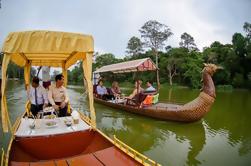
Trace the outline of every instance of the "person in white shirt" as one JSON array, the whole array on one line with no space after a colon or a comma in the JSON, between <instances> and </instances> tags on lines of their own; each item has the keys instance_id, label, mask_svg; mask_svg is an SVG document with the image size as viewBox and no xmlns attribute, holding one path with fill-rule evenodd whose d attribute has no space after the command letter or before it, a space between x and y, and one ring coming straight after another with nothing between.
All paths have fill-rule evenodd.
<instances>
[{"instance_id":1,"label":"person in white shirt","mask_svg":"<svg viewBox=\"0 0 251 166\"><path fill-rule=\"evenodd\" d=\"M147 85L146 83L147 87L145 90L145 92L155 92L156 90L152 85L152 81L147 81Z\"/></svg>"},{"instance_id":2,"label":"person in white shirt","mask_svg":"<svg viewBox=\"0 0 251 166\"><path fill-rule=\"evenodd\" d=\"M42 69L42 76L43 86L45 89L49 89L49 87L51 84L50 69L50 67L48 66L43 66Z\"/></svg>"},{"instance_id":3,"label":"person in white shirt","mask_svg":"<svg viewBox=\"0 0 251 166\"><path fill-rule=\"evenodd\" d=\"M62 117L67 115L67 105L69 100L68 97L66 90L67 89L63 86L64 82L64 76L61 74L60 74L55 77L56 84L49 87L48 98L50 103L55 110L58 111L59 115L59 117Z\"/></svg>"},{"instance_id":4,"label":"person in white shirt","mask_svg":"<svg viewBox=\"0 0 251 166\"><path fill-rule=\"evenodd\" d=\"M103 87L103 82L101 79L98 83L97 90L97 94L102 95L100 96L108 94L107 91L106 87L104 85Z\"/></svg>"},{"instance_id":5,"label":"person in white shirt","mask_svg":"<svg viewBox=\"0 0 251 166\"><path fill-rule=\"evenodd\" d=\"M104 100L112 100L110 99L114 98L114 96L109 94L106 87L104 86L103 85L103 81L101 80L99 80L98 85L96 91L97 89L97 93L100 97L101 98Z\"/></svg>"},{"instance_id":6,"label":"person in white shirt","mask_svg":"<svg viewBox=\"0 0 251 166\"><path fill-rule=\"evenodd\" d=\"M37 116L37 113L41 110L47 106L48 106L48 100L46 90L40 85L39 84L39 79L38 77L34 77L32 80L32 85L31 85L29 90L28 91L28 98L31 103L31 111L33 115L33 116Z\"/></svg>"}]
</instances>

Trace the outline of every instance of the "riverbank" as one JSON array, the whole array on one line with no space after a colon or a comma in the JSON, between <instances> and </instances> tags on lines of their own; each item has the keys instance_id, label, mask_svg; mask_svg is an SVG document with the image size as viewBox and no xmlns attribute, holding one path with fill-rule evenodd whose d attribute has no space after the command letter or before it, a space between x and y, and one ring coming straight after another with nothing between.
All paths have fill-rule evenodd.
<instances>
[{"instance_id":1,"label":"riverbank","mask_svg":"<svg viewBox=\"0 0 251 166\"><path fill-rule=\"evenodd\" d=\"M234 90L241 91L250 91L251 89L237 88L235 88L231 85L216 85L216 90L218 91L225 92L223 91L230 92ZM160 85L160 89L161 88L165 87L163 88L181 89L191 89L198 90L201 88L195 89L197 88L188 87L190 86L175 84L175 82L172 86L168 83L164 83ZM123 88L134 88L134 84L130 82L119 82L119 86ZM70 82L67 84L76 85L83 85L83 83L81 82ZM112 82L104 82L104 86L109 87L111 87ZM146 86L144 82L142 88L146 88ZM153 86L157 88L156 82L155 84L154 82Z\"/></svg>"}]
</instances>

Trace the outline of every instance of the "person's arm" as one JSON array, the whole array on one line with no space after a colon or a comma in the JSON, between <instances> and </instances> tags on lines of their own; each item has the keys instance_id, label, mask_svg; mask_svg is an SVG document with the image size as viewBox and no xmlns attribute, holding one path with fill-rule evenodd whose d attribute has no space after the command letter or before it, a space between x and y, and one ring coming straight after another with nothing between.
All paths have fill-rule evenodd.
<instances>
[{"instance_id":1,"label":"person's arm","mask_svg":"<svg viewBox=\"0 0 251 166\"><path fill-rule=\"evenodd\" d=\"M55 104L55 103L52 96L52 87L50 87L48 94L48 99L51 105L54 106Z\"/></svg>"},{"instance_id":2,"label":"person's arm","mask_svg":"<svg viewBox=\"0 0 251 166\"><path fill-rule=\"evenodd\" d=\"M46 90L42 87L42 95L44 100L44 104L48 105L48 94Z\"/></svg>"},{"instance_id":3,"label":"person's arm","mask_svg":"<svg viewBox=\"0 0 251 166\"><path fill-rule=\"evenodd\" d=\"M31 88L27 88L27 99L31 102L32 101Z\"/></svg>"},{"instance_id":4,"label":"person's arm","mask_svg":"<svg viewBox=\"0 0 251 166\"><path fill-rule=\"evenodd\" d=\"M96 88L97 94L101 95L100 94L102 93L100 92L101 90L100 86L97 86Z\"/></svg>"},{"instance_id":5,"label":"person's arm","mask_svg":"<svg viewBox=\"0 0 251 166\"><path fill-rule=\"evenodd\" d=\"M69 102L69 99L67 93L66 88L64 88L64 94L65 98L64 102L67 103Z\"/></svg>"},{"instance_id":6,"label":"person's arm","mask_svg":"<svg viewBox=\"0 0 251 166\"><path fill-rule=\"evenodd\" d=\"M104 94L108 94L107 89L106 87L103 87Z\"/></svg>"},{"instance_id":7,"label":"person's arm","mask_svg":"<svg viewBox=\"0 0 251 166\"><path fill-rule=\"evenodd\" d=\"M131 99L137 94L137 89L133 89L135 90L132 92L133 93L129 95L128 98Z\"/></svg>"},{"instance_id":8,"label":"person's arm","mask_svg":"<svg viewBox=\"0 0 251 166\"><path fill-rule=\"evenodd\" d=\"M114 89L115 88L111 88L111 92L115 95L116 93Z\"/></svg>"},{"instance_id":9,"label":"person's arm","mask_svg":"<svg viewBox=\"0 0 251 166\"><path fill-rule=\"evenodd\" d=\"M121 94L121 91L119 87L118 88L118 94Z\"/></svg>"},{"instance_id":10,"label":"person's arm","mask_svg":"<svg viewBox=\"0 0 251 166\"><path fill-rule=\"evenodd\" d=\"M57 111L59 110L59 106L55 104L52 93L53 89L53 87L50 87L48 94L48 99L53 108Z\"/></svg>"}]
</instances>

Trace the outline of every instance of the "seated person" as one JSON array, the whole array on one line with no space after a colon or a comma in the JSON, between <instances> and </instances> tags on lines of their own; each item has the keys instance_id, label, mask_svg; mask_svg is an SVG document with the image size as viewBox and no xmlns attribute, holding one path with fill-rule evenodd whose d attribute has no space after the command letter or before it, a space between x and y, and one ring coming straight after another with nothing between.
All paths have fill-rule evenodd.
<instances>
[{"instance_id":1,"label":"seated person","mask_svg":"<svg viewBox=\"0 0 251 166\"><path fill-rule=\"evenodd\" d=\"M107 89L104 85L103 87L103 81L101 80L99 80L97 88L96 87L97 93L100 97L101 95L101 98L104 100L111 99L115 96L112 95L109 95L107 91Z\"/></svg>"},{"instance_id":2,"label":"seated person","mask_svg":"<svg viewBox=\"0 0 251 166\"><path fill-rule=\"evenodd\" d=\"M156 90L152 85L152 81L147 81L147 85L146 83L147 87L144 92L147 92L145 93L150 92L156 92Z\"/></svg>"},{"instance_id":3,"label":"seated person","mask_svg":"<svg viewBox=\"0 0 251 166\"><path fill-rule=\"evenodd\" d=\"M31 111L34 117L36 117L39 111L48 106L48 102L47 93L45 89L40 85L39 84L39 79L38 77L34 77L32 80L32 84L28 91L28 98L31 103Z\"/></svg>"},{"instance_id":4,"label":"seated person","mask_svg":"<svg viewBox=\"0 0 251 166\"><path fill-rule=\"evenodd\" d=\"M132 93L126 98L131 99L132 99L138 94L144 91L144 89L140 86L142 85L142 81L141 80L137 80L136 82L135 80L135 87Z\"/></svg>"},{"instance_id":5,"label":"seated person","mask_svg":"<svg viewBox=\"0 0 251 166\"><path fill-rule=\"evenodd\" d=\"M112 84L111 90L114 96L115 97L119 98L121 93L121 90L120 89L117 81L114 81Z\"/></svg>"},{"instance_id":6,"label":"seated person","mask_svg":"<svg viewBox=\"0 0 251 166\"><path fill-rule=\"evenodd\" d=\"M64 82L64 76L61 74L60 74L55 77L56 84L49 87L48 98L50 103L54 109L58 112L58 116L61 117L65 116L67 115L67 111L68 107L67 105L69 100L68 97L66 90L67 89L63 86Z\"/></svg>"}]
</instances>

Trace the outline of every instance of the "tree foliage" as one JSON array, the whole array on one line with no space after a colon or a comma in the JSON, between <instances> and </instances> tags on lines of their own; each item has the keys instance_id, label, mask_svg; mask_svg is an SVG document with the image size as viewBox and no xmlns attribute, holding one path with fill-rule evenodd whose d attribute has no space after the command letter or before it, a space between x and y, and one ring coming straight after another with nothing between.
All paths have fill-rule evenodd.
<instances>
[{"instance_id":1,"label":"tree foliage","mask_svg":"<svg viewBox=\"0 0 251 166\"><path fill-rule=\"evenodd\" d=\"M185 32L185 34L184 32L181 36L181 40L179 44L181 48L182 47L183 47L189 50L196 50L197 48L196 43L195 45L194 38L192 36Z\"/></svg>"},{"instance_id":2,"label":"tree foliage","mask_svg":"<svg viewBox=\"0 0 251 166\"><path fill-rule=\"evenodd\" d=\"M164 24L157 22L159 21L154 20L150 20L143 25L140 30L141 36L145 41L145 45L146 47L150 47L153 51L157 51L160 49L162 49L165 43L169 37L173 34L170 29L169 27Z\"/></svg>"},{"instance_id":3,"label":"tree foliage","mask_svg":"<svg viewBox=\"0 0 251 166\"><path fill-rule=\"evenodd\" d=\"M145 46L151 48L155 56L156 60L156 65L158 68L158 52L162 49L169 37L173 34L168 26L159 22L155 20L150 20L143 25L140 30L141 36L145 41ZM159 87L159 72L157 69L157 83Z\"/></svg>"},{"instance_id":4,"label":"tree foliage","mask_svg":"<svg viewBox=\"0 0 251 166\"><path fill-rule=\"evenodd\" d=\"M156 21L148 21L140 28L141 38L140 40L133 36L127 44L132 43L133 46L137 45L141 39L145 42L144 48L149 48L144 52L139 51L138 47L130 47L130 49L136 51L129 52L129 45L127 49L129 54L135 54L135 56L128 56L123 59L118 59L112 54L97 54L93 67L93 69L106 65L136 59L150 57L153 61L157 56L161 57L155 62L159 63L160 79L161 83L167 83L171 84L175 83L197 88L201 87L201 71L203 67L203 63L214 63L223 67L225 69L218 72L214 75L214 81L216 85L231 85L237 88L251 88L251 41L250 36L251 28L251 24L246 22L243 27L245 34L245 36L238 32L234 33L232 37L232 43L223 44L218 41L214 41L211 45L206 47L201 51L194 49L195 45L193 37L186 33L182 33L181 38L180 47L174 47L165 44L167 40L172 34L170 30L167 26ZM110 82L114 80L131 81L136 78L130 73L125 74L121 74L114 76L111 74L104 75L105 79ZM153 72L146 72L140 73L138 77L144 81L149 80L155 80L156 76ZM70 72L72 76L72 80L78 80L80 67L76 67ZM165 51L161 49L165 47Z\"/></svg>"},{"instance_id":5,"label":"tree foliage","mask_svg":"<svg viewBox=\"0 0 251 166\"><path fill-rule=\"evenodd\" d=\"M143 49L143 42L140 42L142 41L138 38L134 36L129 39L126 52L129 54L132 54L130 55L135 56L141 53L142 53Z\"/></svg>"},{"instance_id":6,"label":"tree foliage","mask_svg":"<svg viewBox=\"0 0 251 166\"><path fill-rule=\"evenodd\" d=\"M243 28L246 33L247 38L250 40L251 40L251 24L247 22L245 22L243 26Z\"/></svg>"}]
</instances>

